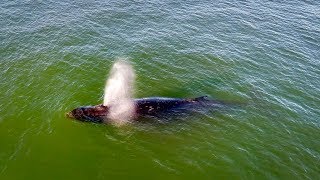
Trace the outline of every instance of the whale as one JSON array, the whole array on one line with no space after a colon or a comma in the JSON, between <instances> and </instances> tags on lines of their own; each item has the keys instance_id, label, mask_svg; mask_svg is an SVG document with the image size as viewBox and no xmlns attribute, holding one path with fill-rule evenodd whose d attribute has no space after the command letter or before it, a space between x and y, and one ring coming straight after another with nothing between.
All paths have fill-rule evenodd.
<instances>
[{"instance_id":1,"label":"whale","mask_svg":"<svg viewBox=\"0 0 320 180\"><path fill-rule=\"evenodd\" d=\"M203 106L219 106L223 105L222 102L211 100L209 100L207 96L203 96L195 98L180 98L158 97L151 97L135 99L133 100L134 104L134 113L130 119L136 120L142 117L158 117L164 114L168 114L175 111L188 111L195 107ZM102 123L106 123L110 121L108 118L110 107L106 106L102 104L91 106L82 106L74 109L67 113L67 117L78 120L83 122Z\"/></svg>"},{"instance_id":2,"label":"whale","mask_svg":"<svg viewBox=\"0 0 320 180\"><path fill-rule=\"evenodd\" d=\"M138 120L142 117L151 117L160 118L164 115L169 115L182 113L191 110L195 107L212 106L220 106L225 103L208 99L207 96L203 96L194 98L183 98L159 97L133 98L134 89L135 73L131 64L124 60L118 60L113 65L110 71L110 73L105 86L103 100L102 104L90 106L84 106L78 107L66 113L67 117L85 122L102 123L114 122L117 124L122 124L132 120Z\"/></svg>"}]
</instances>

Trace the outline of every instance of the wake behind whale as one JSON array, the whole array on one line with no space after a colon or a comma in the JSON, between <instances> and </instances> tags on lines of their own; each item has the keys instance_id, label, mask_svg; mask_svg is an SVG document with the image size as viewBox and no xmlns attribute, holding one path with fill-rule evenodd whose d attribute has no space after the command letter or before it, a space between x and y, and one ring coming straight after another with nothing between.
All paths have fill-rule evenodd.
<instances>
[{"instance_id":1,"label":"wake behind whale","mask_svg":"<svg viewBox=\"0 0 320 180\"><path fill-rule=\"evenodd\" d=\"M130 63L123 60L117 60L114 64L110 72L110 74L105 87L103 104L92 106L87 106L79 107L67 113L68 117L82 121L98 123L106 123L111 122L120 125L132 120L136 120L140 117L160 117L164 114L168 114L175 112L187 111L195 107L201 107L210 106L219 107L224 105L224 103L218 101L210 100L205 96L194 98L178 98L156 97L152 97L136 99L133 99L135 73Z\"/></svg>"}]
</instances>

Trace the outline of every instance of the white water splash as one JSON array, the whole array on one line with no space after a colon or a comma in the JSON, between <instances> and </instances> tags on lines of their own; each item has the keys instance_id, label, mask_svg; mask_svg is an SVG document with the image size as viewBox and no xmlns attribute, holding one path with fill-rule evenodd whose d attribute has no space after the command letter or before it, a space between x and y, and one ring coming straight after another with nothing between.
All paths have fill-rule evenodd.
<instances>
[{"instance_id":1,"label":"white water splash","mask_svg":"<svg viewBox=\"0 0 320 180\"><path fill-rule=\"evenodd\" d=\"M121 60L117 60L114 64L110 72L110 74L105 86L104 99L103 105L109 107L108 119L112 120L118 124L122 124L128 121L134 117L135 113L135 108L134 104L133 97L135 74L133 69L131 65L127 61Z\"/></svg>"}]
</instances>

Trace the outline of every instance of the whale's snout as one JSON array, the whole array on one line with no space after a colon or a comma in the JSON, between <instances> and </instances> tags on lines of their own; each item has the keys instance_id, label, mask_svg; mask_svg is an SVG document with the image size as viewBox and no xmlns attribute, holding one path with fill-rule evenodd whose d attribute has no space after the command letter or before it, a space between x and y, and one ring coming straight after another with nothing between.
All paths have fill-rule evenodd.
<instances>
[{"instance_id":1,"label":"whale's snout","mask_svg":"<svg viewBox=\"0 0 320 180\"><path fill-rule=\"evenodd\" d=\"M107 115L108 111L108 107L106 106L101 105L97 105L95 106L85 106L79 107L67 113L66 112L66 117L73 119L75 119L81 121L87 121L92 122L99 123L103 122L104 119Z\"/></svg>"},{"instance_id":2,"label":"whale's snout","mask_svg":"<svg viewBox=\"0 0 320 180\"><path fill-rule=\"evenodd\" d=\"M74 109L66 113L66 117L73 119L82 120L87 114L84 107L81 107Z\"/></svg>"},{"instance_id":3,"label":"whale's snout","mask_svg":"<svg viewBox=\"0 0 320 180\"><path fill-rule=\"evenodd\" d=\"M65 115L66 117L74 119L75 118L71 110L69 113L68 111Z\"/></svg>"}]
</instances>

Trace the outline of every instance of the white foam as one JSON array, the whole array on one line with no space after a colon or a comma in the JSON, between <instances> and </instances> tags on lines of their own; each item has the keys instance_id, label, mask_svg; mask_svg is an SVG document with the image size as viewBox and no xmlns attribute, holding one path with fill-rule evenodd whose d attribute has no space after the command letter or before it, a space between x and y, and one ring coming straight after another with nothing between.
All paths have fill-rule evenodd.
<instances>
[{"instance_id":1,"label":"white foam","mask_svg":"<svg viewBox=\"0 0 320 180\"><path fill-rule=\"evenodd\" d=\"M135 108L133 98L134 85L135 77L135 73L133 69L131 64L124 60L117 60L114 64L110 72L108 80L106 82L103 105L108 106L109 110L108 116L107 118L118 124L122 124L132 119L135 115Z\"/></svg>"}]
</instances>

